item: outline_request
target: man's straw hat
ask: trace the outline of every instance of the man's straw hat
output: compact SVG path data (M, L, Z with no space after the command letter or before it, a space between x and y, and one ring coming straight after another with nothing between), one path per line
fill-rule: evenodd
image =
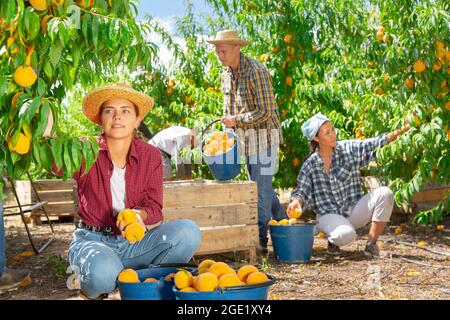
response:
M239 38L236 31L232 30L225 30L218 32L215 38L206 40L206 42L216 45L221 44L234 44L242 46L245 46L249 44L249 42L245 40Z
M100 109L103 103L113 98L121 98L129 100L135 105L138 110L138 115L142 120L149 111L150 111L154 104L153 98L147 95L134 90L129 84L117 83L104 87L95 89L86 95L83 101L83 111L87 118L101 126Z

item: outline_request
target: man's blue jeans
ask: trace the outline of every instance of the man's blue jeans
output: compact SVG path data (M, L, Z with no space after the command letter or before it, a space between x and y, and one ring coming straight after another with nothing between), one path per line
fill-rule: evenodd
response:
M5 268L6 264L5 242L4 225L3 206L3 202L0 202L0 275L2 274Z
M265 150L264 150L257 154L246 157L246 164L249 178L257 183L258 195L258 218L259 236L260 246L267 246L268 238L267 239L268 223L272 215L275 220L280 220L286 217L285 213L281 206L277 196L273 189L272 180L273 176L276 172L278 165L278 147L273 146Z
M68 254L70 263L75 273L78 271L81 289L86 296L93 299L104 293L111 293L116 287L116 279L119 273L125 268L140 269L145 268L152 264L171 263L188 263L194 254L201 241L201 232L199 228L192 220L175 220L161 225L147 232L142 240L132 245L120 236L104 235L100 232L94 232L83 229L76 229ZM74 270L75 265L78 270Z

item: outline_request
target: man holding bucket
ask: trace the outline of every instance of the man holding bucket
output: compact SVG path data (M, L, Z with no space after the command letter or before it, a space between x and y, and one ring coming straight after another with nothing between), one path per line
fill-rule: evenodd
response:
M272 177L276 173L278 161L278 149L282 139L280 117L272 87L271 77L266 67L257 61L242 54L240 48L249 44L246 40L240 39L234 30L225 30L217 33L216 37L206 41L215 45L216 54L224 67L222 75L222 89L224 96L224 115L221 122L228 128L234 128L240 142L239 146L240 154L244 154L249 178L257 183L258 191L258 218L260 246L258 248L259 253L267 254L267 224L273 213L275 220L284 218L285 214L273 189L272 182Z

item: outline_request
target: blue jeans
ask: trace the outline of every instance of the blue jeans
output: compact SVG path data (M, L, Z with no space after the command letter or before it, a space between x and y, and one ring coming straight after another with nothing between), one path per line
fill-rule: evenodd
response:
M4 223L3 210L3 204L4 203L0 202L0 275L2 274L5 268L6 264L6 258L5 249L6 251L5 244Z
M100 232L94 232L83 229L76 229L68 254L70 265L79 267L79 277L81 289L86 296L93 299L104 293L110 293L116 289L116 279L119 273L125 268L140 269L145 268L152 264L171 263L187 263L192 257L201 241L201 232L199 228L192 220L176 220L161 225L147 232L142 240L132 245L120 236L104 235Z
M273 190L272 179L278 164L278 147L269 147L268 149L264 150L257 154L246 157L246 164L249 178L257 183L258 195L258 219L259 237L260 245L267 246L268 239L267 236L268 227L267 225L272 215L276 220L280 220L286 217L285 213L281 206L277 196Z

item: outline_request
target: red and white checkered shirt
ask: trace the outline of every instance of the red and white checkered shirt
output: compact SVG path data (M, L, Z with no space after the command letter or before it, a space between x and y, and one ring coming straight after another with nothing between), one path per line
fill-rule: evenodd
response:
M144 223L148 225L156 223L162 220L163 188L163 177L162 162L160 152L157 148L143 141L134 139L131 144L128 158L126 166L125 181L125 188L126 192L125 201L125 208L145 210L148 214L148 218ZM84 172L84 163L80 171L75 173L73 177L77 183L79 204L78 209L78 215L84 223L91 226L105 228L110 226L116 235L120 232L117 228L112 206L112 201L110 180L113 173L114 168L106 142L102 137L97 137L99 144L99 153L97 159L88 173L83 175L80 172Z

